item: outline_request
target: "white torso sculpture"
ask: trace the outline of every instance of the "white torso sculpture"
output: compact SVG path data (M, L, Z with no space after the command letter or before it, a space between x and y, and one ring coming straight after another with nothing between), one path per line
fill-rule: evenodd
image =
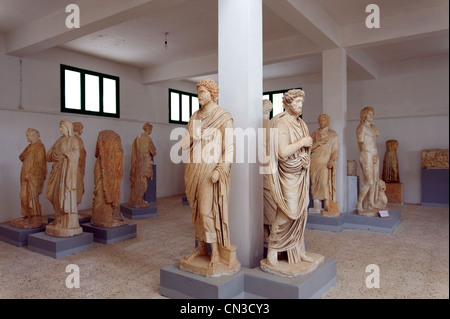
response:
M379 173L380 162L376 143L376 139L379 134L379 131L376 126L372 124L374 116L374 110L370 105L361 110L360 115L360 124L357 128L356 132L359 151L359 160L362 178L360 192L357 204L356 209L359 214L371 216L378 214L378 211L386 209L387 203L387 198L385 194L385 184L380 178L380 171Z
M311 169L310 174L312 199L315 200L314 207L322 207L323 200L325 210L322 210L322 215L335 216L339 215L338 203L336 201L336 172L339 148L338 147L338 137L337 133L329 128L330 120L329 116L325 114L321 114L318 118L320 128L314 131L311 135L313 142L311 150Z
M323 262L324 257L318 254L306 253L304 242L304 233L306 224L309 199L309 185L310 151L312 143L307 126L299 116L302 114L305 93L301 90L295 89L287 92L283 97L283 101L286 111L278 115L271 120L271 129L277 129L278 138L271 142L271 147L277 148L276 152L271 152L269 162L271 174L267 174L272 197L277 206L276 216L272 222L271 231L269 238L267 257L260 262L262 270L284 276L294 276L312 271L319 263ZM287 262L278 258L281 252L287 252Z
M189 151L189 159L185 165L185 173L184 177L187 197L191 210L195 236L198 246L192 253L180 258L180 268L187 271L209 277L227 275L237 272L240 268L240 264L236 258L236 246L231 244L228 225L228 207L230 184L230 175L234 152L233 129L233 119L230 113L217 105L218 91L218 84L208 78L197 83L198 97L201 108L192 115L187 126L187 131L181 142L181 148ZM211 249L211 256L208 252L207 243Z
M46 234L57 237L69 237L84 232L79 224L77 202L77 182L80 152L80 145L78 139L74 136L73 123L67 120L60 121L60 131L62 135L47 152L47 161L53 163L48 182L46 194L47 199L52 203L55 214L55 220L46 226Z
M41 206L39 202L39 195L43 192L43 187L47 172L46 152L45 147L39 138L40 134L36 129L28 128L26 132L27 141L30 143L19 156L19 158L22 162L22 167L20 177L20 181L21 187L20 191L21 211L22 217L11 221L11 225L22 228L39 228L42 224L42 213Z

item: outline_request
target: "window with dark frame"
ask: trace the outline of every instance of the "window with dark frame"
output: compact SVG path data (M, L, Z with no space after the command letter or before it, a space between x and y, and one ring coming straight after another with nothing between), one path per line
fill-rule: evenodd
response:
M169 89L169 123L180 124L187 124L192 114L200 108L198 100L197 94L195 94L173 89ZM283 101L282 101L284 93L291 89L287 89L283 90L263 92L263 99L268 99L273 103L273 108L270 114L270 119L276 115L280 113L284 112Z
M61 64L60 68L61 86L61 112L120 118L120 82L119 77L83 69Z
M197 94L195 94L173 89L169 89L169 123L180 124L187 124L192 114L196 112L200 107L198 100Z

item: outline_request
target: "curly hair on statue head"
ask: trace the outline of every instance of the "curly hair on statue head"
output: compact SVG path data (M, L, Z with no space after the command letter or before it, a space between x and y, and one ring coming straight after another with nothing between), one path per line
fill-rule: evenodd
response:
M371 106L367 106L363 108L360 112L360 123L363 123L364 122L367 115L370 111L373 113L374 113L374 108Z
M213 103L217 103L218 98L219 94L219 87L217 83L214 80L210 79L202 79L204 80L200 80L197 84L197 88L200 88L198 87L202 86L206 87L209 92L210 92L212 100L215 102Z
M301 96L305 97L305 92L301 89L292 89L288 91L283 95L283 104L288 105L290 105L294 99Z

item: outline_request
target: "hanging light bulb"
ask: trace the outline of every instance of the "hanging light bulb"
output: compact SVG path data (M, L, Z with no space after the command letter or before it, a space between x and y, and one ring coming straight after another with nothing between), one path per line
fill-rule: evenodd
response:
M166 32L165 35L165 40L164 49L167 50L168 48L168 34L170 33Z

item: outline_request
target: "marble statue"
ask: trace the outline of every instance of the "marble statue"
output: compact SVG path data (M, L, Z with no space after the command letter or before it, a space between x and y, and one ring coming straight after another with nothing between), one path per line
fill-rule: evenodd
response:
M67 120L62 120L59 127L62 135L47 152L46 157L48 162L53 162L47 186L46 195L47 199L52 203L55 214L55 220L50 223L46 226L46 233L51 236L60 237L68 237L80 234L83 232L78 219L78 212L77 181L81 146L78 139L74 135L73 123Z
M266 174L269 184L272 197L277 206L276 216L272 222L268 245L267 258L260 261L260 266L263 271L274 273L278 275L291 277L301 274L308 273L324 261L324 256L306 252L304 240L304 236L309 204L310 164L310 155L313 142L306 123L299 117L302 113L305 95L304 90L294 89L284 93L283 100L285 111L274 117L271 121L271 130L276 129L277 137L271 141L270 146L278 150L270 153L270 159L269 163L272 174ZM281 252L287 252L287 261L278 259Z
M310 169L311 191L312 198L314 201L314 207L321 209L322 215L331 216L337 216L340 214L336 200L336 172L339 149L338 144L338 134L330 128L330 117L326 114L321 114L318 118L320 128L314 131L311 135L313 142L311 150L311 165ZM324 210L322 210L322 200L323 202Z
M263 195L264 205L263 203L264 211L264 242L268 242L272 221L275 217L276 213L276 205L271 196L270 192L269 183L265 175L264 174L263 187ZM268 98L263 101L263 125L265 137L265 143L263 147L267 149L270 136L269 132L270 126L270 113L273 108L273 104ZM268 154L267 150L265 154Z
M91 222L92 225L100 227L113 227L127 224L122 218L114 218L115 208L120 205L121 189L121 184L123 173L123 158L124 152L122 148L120 136L115 132L111 130L102 130L98 135L95 153L96 160L94 168L94 184L95 182Z
M77 187L77 203L80 204L85 191L84 184L85 170L86 156L86 152L83 141L81 137L83 132L84 126L81 122L73 122L74 134L78 141L80 146L80 154L78 166Z
M356 130L359 152L359 162L361 170L361 185L356 210L360 215L374 216L378 215L378 210L386 210L385 196L384 189L379 170L380 162L376 143L376 139L379 134L378 128L374 125L372 123L374 116L374 109L370 106L366 106L360 112L360 123Z
M135 138L132 145L131 160L131 169L130 173L131 189L128 205L130 207L137 208L146 207L150 205L144 198L148 185L148 179L153 179L153 170L152 165L153 161L153 157L157 155L156 149L150 136L153 126L148 122L143 125L144 132Z
M227 275L237 272L241 267L236 255L236 245L231 245L228 220L228 208L230 185L230 176L234 151L233 128L233 118L229 112L220 107L217 103L219 88L217 83L209 79L204 79L197 83L198 98L201 108L192 115L187 126L186 133L183 137L180 145L183 150L188 150L189 158L186 162L184 178L187 198L192 212L192 219L197 247L189 254L180 258L180 269L209 277ZM212 253L208 252L208 243Z
M386 150L383 162L382 180L387 183L400 183L398 164L397 150L398 144L398 140L386 140Z
M22 217L14 220L9 223L13 226L21 228L39 228L42 224L42 212L39 197L43 190L44 182L46 178L47 171L46 152L44 144L40 141L40 134L38 130L32 128L28 128L25 134L29 144L20 155L19 158L22 163L22 167L20 175L20 182L21 186L20 190L21 212Z

